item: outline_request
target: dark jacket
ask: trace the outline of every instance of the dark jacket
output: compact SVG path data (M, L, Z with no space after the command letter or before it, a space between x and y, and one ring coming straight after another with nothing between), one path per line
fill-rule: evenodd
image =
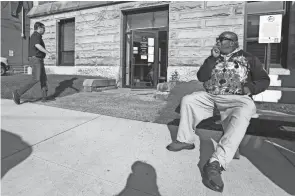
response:
M213 84L217 84L215 88L219 88L224 82L219 84L216 80L220 79L222 76L221 70L218 78L213 75L217 72L217 66L222 65L227 62L238 65L242 65L234 59L238 59L242 56L243 62L246 62L245 65L247 72L246 71L247 76L246 80L240 81L242 90L245 85L250 89L252 95L258 94L266 90L270 83L270 79L267 73L264 69L261 63L258 58L249 53L242 51L244 50L240 50L234 53L233 53L231 57L227 60L222 56L216 57L211 56L206 59L203 64L198 71L197 76L199 81L204 82L204 86L207 92L210 91L214 92L211 88ZM228 80L228 77L232 77L235 73L229 71L227 74L225 79ZM214 76L216 78L211 78ZM240 93L243 94L243 92Z

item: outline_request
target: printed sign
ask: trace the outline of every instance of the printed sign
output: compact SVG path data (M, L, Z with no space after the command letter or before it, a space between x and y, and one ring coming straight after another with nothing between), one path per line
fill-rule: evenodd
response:
M133 47L133 54L138 54L138 47Z
M141 55L141 59L147 59L147 55Z
M14 56L14 51L13 50L9 50L9 56Z
M281 41L282 22L282 15L280 14L278 15L268 15L260 16L259 33L259 43L280 43Z

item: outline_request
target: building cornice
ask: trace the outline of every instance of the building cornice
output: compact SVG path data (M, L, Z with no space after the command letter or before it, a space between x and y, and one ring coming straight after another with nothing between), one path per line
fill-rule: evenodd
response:
M37 17L44 16L61 13L75 11L79 10L105 6L110 5L131 2L129 1L71 1L60 1L56 2L48 3L36 6L33 7L28 14L28 18L33 18Z

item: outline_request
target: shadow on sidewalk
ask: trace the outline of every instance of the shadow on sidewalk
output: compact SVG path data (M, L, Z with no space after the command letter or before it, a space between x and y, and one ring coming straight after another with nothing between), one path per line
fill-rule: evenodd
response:
M293 165L295 161L294 154L289 153L288 156L284 155L273 145L267 143L265 137L270 140L276 140L276 143L283 146L288 142L288 148L295 152L295 131L288 131L284 130L284 127L295 127L295 123L257 119L251 119L250 125L247 131L247 134L242 142L240 151L241 155L245 157L264 175L283 190L292 195L295 195L295 191L294 180L291 179L295 177L295 166ZM192 82L182 83L175 86L170 93L169 97L168 97L166 106L159 112L159 116L155 121L155 123L167 124L172 140L175 140L177 135L177 130L179 123L180 104L183 97L194 92L203 91L202 83L193 81ZM200 160L198 164L200 171L202 171L203 166L211 156L214 150L213 144L211 138L218 142L222 134L223 130L221 126L215 123L220 118L216 116L201 122L197 127L202 129L205 131L195 131L200 140ZM289 156L292 160L288 160ZM210 130L216 130L214 131L208 131Z
M152 195L157 196L161 196L158 189L157 182L157 177L155 169L150 165L146 163L140 161L136 161L132 166L131 169L132 169L132 173L128 176L127 182L125 188L118 194L115 196L136 196L140 195L140 192L144 192L147 195L151 194Z
M32 151L32 149L30 145L24 141L23 141L21 137L17 135L2 129L1 130L1 178L3 178L6 173L14 167L21 163L23 161L31 155Z
M79 92L79 89L75 88L74 85L74 81L78 79L77 77L74 77L68 80L61 81L55 89L53 94L49 95L48 96L48 102L53 101L55 101L55 98L59 97L67 88L71 88L77 92ZM27 103L33 103L38 102L42 100L42 97L38 98L32 99L24 99L24 101L20 104Z
M295 138L289 135L282 136L284 139L288 138L288 140L279 139L275 137L277 134L271 135L272 132L279 128L279 127L273 125L282 125L282 122L265 122L260 124L257 128L269 131L270 132L271 137L266 138L264 137L258 137L251 133L251 135L246 135L240 145L240 154L245 157L264 175L283 190L292 195L295 195L294 177L295 175L295 156L292 152L279 148L267 141L275 140L275 143L283 147L287 145L287 149L291 147L291 151L295 151ZM214 152L214 147L211 138L218 142L222 135L222 130L221 126L214 123L212 119L208 119L200 123L197 127L196 135L200 138L200 154L198 166L202 176L202 168ZM175 119L167 125L171 135L171 139L175 141L177 134L177 130L179 123L179 119ZM293 157L293 160L289 159L288 157ZM259 132L255 135L262 135ZM232 160L236 162L240 160ZM214 131L208 131L210 130L216 130ZM252 132L252 130L246 132ZM254 127L249 127L250 129Z
M70 88L71 88L77 92L79 92L79 89L75 88L74 85L74 81L78 79L79 78L75 77L68 80L65 80L59 83L59 85L55 88L55 92L51 95L49 95L49 98L53 99L60 96L65 90L65 89Z

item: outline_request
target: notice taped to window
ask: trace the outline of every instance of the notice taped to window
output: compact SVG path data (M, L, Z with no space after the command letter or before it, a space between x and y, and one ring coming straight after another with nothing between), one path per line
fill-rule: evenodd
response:
M260 16L259 33L259 43L280 43L281 41L282 22L282 15L280 14L278 15L268 15Z

